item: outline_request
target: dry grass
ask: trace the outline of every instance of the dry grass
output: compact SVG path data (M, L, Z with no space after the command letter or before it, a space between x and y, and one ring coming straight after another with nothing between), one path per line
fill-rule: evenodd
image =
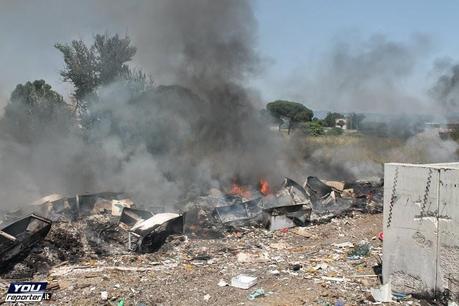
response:
M433 135L420 134L406 140L394 137L380 137L364 135L356 133L337 136L308 137L297 135L290 138L296 153L300 153L300 158L296 160L298 167L303 163L304 167L301 171L306 172L310 175L315 175L324 177L346 179L373 176L383 176L383 164L389 162L422 163L440 162L457 160L457 143L450 141L444 141Z

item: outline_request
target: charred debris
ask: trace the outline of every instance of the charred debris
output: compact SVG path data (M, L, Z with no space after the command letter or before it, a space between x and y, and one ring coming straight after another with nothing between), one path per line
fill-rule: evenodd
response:
M324 222L334 217L344 216L353 211L369 213L382 212L383 181L358 181L347 183L336 181L322 181L315 177L308 177L303 185L285 177L283 184L276 192L272 192L266 182L257 189L248 187L234 186L229 192L224 193L218 190L211 190L208 195L199 197L183 205L175 211L165 211L159 208L148 210L139 207L124 193L106 192L65 197L57 194L47 196L31 204L25 209L4 213L0 229L0 255L1 273L5 276L14 278L31 276L37 272L37 266L44 270L63 262L76 262L83 258L95 258L132 252L144 253L157 251L169 240L178 237L198 238L202 239L222 237L225 232L244 227L264 227L270 231Z

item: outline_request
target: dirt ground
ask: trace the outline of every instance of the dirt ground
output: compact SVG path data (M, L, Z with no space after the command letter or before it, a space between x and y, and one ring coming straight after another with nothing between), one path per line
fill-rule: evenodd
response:
M263 229L251 228L242 231L229 233L222 239L211 240L201 239L189 239L183 236L171 239L156 253L140 255L136 254L115 256L88 260L74 264L65 263L52 269L48 275L36 276L33 280L40 281L47 280L53 293L52 299L48 304L59 305L117 305L122 300L128 305L333 305L352 305L369 304L371 299L369 289L381 285L375 272L382 250L382 242L375 237L382 229L382 214L366 214L354 213L353 216L333 220L329 223L300 228L271 232ZM257 284L248 290L227 286L218 286L231 282L231 278L239 274L245 274L258 277ZM348 242L358 245L364 239L372 245L370 253L361 259L348 260L348 253L353 247L338 244ZM263 289L266 294L251 301L247 296L256 289ZM412 300L402 304L419 305L418 301ZM2 284L6 287L11 280L2 279ZM102 297L104 290L108 293L107 301Z

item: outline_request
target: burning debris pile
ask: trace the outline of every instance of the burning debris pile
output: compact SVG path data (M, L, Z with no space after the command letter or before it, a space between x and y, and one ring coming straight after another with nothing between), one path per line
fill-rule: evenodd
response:
M382 208L382 183L354 182L350 183L322 181L314 177L309 177L303 186L291 179L285 178L283 184L274 192L267 181L262 180L257 188L243 186L233 183L231 190L225 193L215 189L211 190L208 195L199 197L173 212L153 211L138 208L126 194L109 192L79 195L72 197L65 197L55 194L43 198L24 209L5 214L4 222L9 223L0 230L0 250L3 275L10 278L29 277L38 272L44 272L48 269L63 262L77 262L84 258L97 258L107 256L128 254L132 252L145 253L157 251L171 236L184 234L191 238L214 238L223 237L225 232L248 226L265 227L271 231L322 222L355 210L367 212L380 212ZM31 214L24 218L23 214Z

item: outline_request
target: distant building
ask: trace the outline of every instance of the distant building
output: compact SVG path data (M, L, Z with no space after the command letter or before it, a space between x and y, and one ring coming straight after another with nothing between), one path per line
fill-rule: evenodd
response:
M338 128L345 130L349 129L350 127L350 119L348 118L337 118L335 121L335 127Z

